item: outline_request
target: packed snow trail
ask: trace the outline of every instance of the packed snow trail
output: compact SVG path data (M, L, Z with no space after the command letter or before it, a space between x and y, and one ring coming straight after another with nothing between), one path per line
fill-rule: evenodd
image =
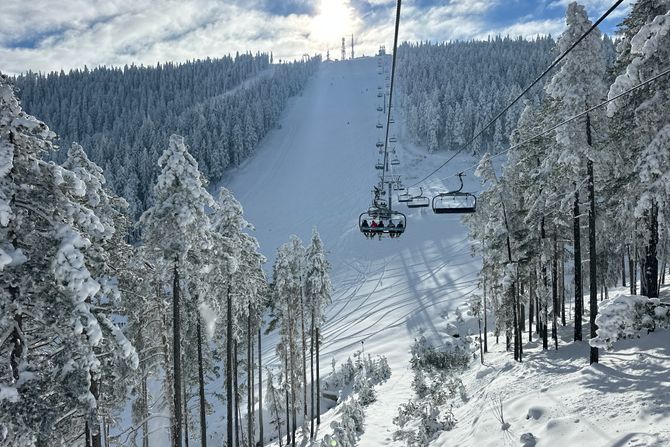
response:
M474 290L479 261L472 257L466 230L457 216L433 215L429 208L410 210L402 204L394 203L394 207L407 215L407 231L398 239L368 240L358 230L358 215L370 206L372 185L378 180L374 167L377 157L376 143L382 132L374 127L379 119L377 89L385 81L377 73L377 58L361 58L353 61L324 63L301 95L291 101L282 118L280 127L267 136L254 157L232 172L224 183L244 206L246 219L253 224L263 253L269 258L268 274L278 247L294 233L308 244L313 226L317 228L325 244L332 267L333 303L328 309L321 360L321 374L329 373L332 357L340 364L364 343L366 353L387 355L393 374L391 380L378 388L378 400L368 413L365 433L359 444L367 447L389 445L397 405L410 398L409 348L415 337L438 335L455 315L455 309ZM420 149L408 147L408 140L400 130L398 149L402 172L407 184L442 163L450 154L427 155ZM274 352L276 340L271 337L263 342L266 362L276 363ZM464 156L444 171L448 175L475 162L472 158ZM467 188L477 188L477 180L471 175L465 178Z

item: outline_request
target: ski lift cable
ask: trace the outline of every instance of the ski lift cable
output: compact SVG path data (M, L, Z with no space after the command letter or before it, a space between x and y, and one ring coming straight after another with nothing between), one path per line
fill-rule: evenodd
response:
M398 43L399 25L401 6L401 0L397 0L397 2L393 50L389 96L386 120L387 122L385 132L384 157L384 162L385 168L382 172L381 182L381 186L383 189L385 178L385 174L388 169L388 145L390 121L394 86L397 52Z
M557 65L583 40L602 22L625 0L617 0L585 33L556 59L529 85L510 103L492 119L467 142L457 151L441 165L429 174L411 186L415 186L423 182L439 171L458 155L468 147L480 136L508 111L512 107Z
M652 77L612 97L573 116L549 128L544 130L525 140L513 145L508 148L490 156L491 159L501 156L512 150L529 143L541 137L562 126L578 119L593 111L606 105L664 76L670 74L670 66L668 67ZM478 163L461 170L458 174L454 174L443 178L440 180L445 180L459 175L466 171L473 170L480 164Z

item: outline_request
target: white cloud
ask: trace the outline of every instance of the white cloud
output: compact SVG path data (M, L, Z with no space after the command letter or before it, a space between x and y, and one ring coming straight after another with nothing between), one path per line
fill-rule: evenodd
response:
M395 9L395 0L294 0L281 4L283 11L281 15L270 13L268 6L277 7L276 0L32 0L6 0L0 20L0 71L18 73L26 70L47 71L87 66L137 64L153 65L158 62L191 60L195 58L218 57L238 51L273 51L276 59L295 59L305 54L324 53L330 48L332 57L339 57L340 37L354 33L358 55L375 53L380 45L392 46ZM473 39L498 34L529 37L539 34L558 34L563 30L562 20L544 20L533 17L520 18L514 25L492 29L487 15L502 5L501 0L449 0L428 7L416 0L407 0L403 5L399 41ZM562 7L568 0L548 0L547 7ZM610 0L586 0L596 10ZM337 13L338 20L329 20L333 14L318 15L329 8ZM286 10L295 10L301 13L287 14Z

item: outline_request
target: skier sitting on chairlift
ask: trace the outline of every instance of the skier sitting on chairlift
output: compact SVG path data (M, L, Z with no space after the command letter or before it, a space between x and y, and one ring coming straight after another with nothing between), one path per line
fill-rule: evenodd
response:
M384 227L385 227L384 223L382 219L381 218L377 226L377 233L383 233Z
M363 233L368 239L371 235L371 231L369 229L370 227L368 223L367 219L364 219L361 225L361 226L363 229Z
M396 226L394 224L392 220L390 220L388 225L387 226L388 230L389 228L389 236L392 238L396 237L396 233L397 234L395 230Z

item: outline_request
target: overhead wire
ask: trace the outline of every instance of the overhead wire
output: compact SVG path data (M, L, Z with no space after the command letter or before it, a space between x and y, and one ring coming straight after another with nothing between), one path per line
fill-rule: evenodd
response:
M457 151L436 169L420 180L409 186L414 187L423 182L439 171L457 156L467 148L499 119L555 67L602 22L625 0L617 0L588 30L557 58L529 85L509 104L492 119L469 140Z
M388 146L389 132L393 95L395 74L397 53L400 14L401 10L401 0L397 0L394 39L390 82L388 106L387 110L385 135L384 150L384 168L382 172L380 187L383 191L385 179L385 175L388 170Z

